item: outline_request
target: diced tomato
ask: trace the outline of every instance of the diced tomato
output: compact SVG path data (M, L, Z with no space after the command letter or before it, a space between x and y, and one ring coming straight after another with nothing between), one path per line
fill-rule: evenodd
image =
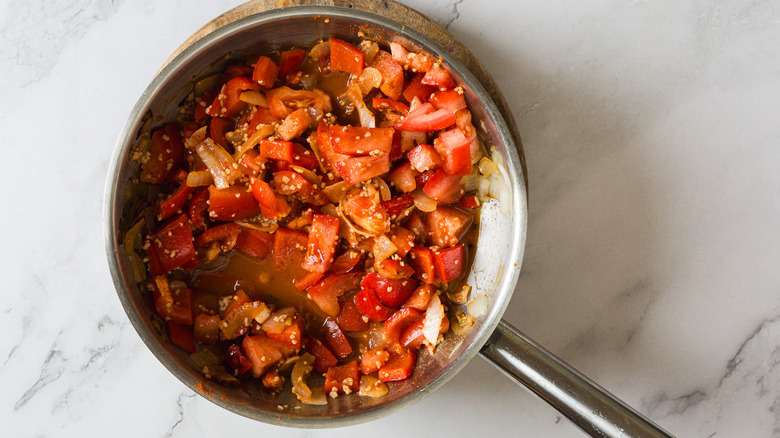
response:
M330 268L331 271L335 273L345 273L350 271L354 269L363 258L362 253L357 250L350 248L345 252L337 257L335 259L333 263Z
M409 106L399 101L391 99L381 98L372 98L372 105L375 110L380 111L387 110L399 113L405 116L409 111Z
M239 114L248 105L239 99L240 94L244 91L249 90L260 90L260 85L249 78L244 76L238 76L228 81L222 88L220 92L206 111L207 115L231 118Z
M265 167L264 165L267 160L261 156L259 152L254 149L250 149L243 154L238 163L240 172L247 176L256 178L261 177Z
M233 150L233 146L225 139L225 133L235 129L235 122L231 119L223 117L213 117L209 126L209 135L212 140L229 152Z
M447 247L456 245L460 240L472 224L474 219L472 215L456 208L444 206L440 206L435 210L427 214L427 227L429 231L432 244L441 247Z
M413 192L416 188L415 175L416 177L417 172L409 162L405 161L397 167L388 176L389 181L400 191L406 193Z
M350 297L345 300L341 306L341 310L336 319L340 327L347 332L360 332L368 330L370 326L360 313L356 305L353 297Z
M330 66L332 71L342 71L356 75L360 75L363 71L365 54L361 51L347 42L334 38L329 38L330 54Z
M286 86L276 88L266 91L266 96L269 110L275 119L282 120L293 111L300 108L306 108L311 107L324 114L330 112L332 108L329 95L322 91L317 89L311 90L294 90Z
M293 143L293 164L302 167L312 170L318 169L319 163L316 157L312 151L297 143Z
M168 332L170 340L172 343L191 353L195 353L196 349L192 329L179 324L173 321L167 321L168 328Z
M402 158L404 153L401 138L402 131L396 131L393 133L393 137L391 145L391 149L389 153L389 160L392 162Z
M283 197L276 194L270 186L264 181L260 179L250 178L251 192L255 201L259 204L260 211L265 218L272 219L279 219L287 216L291 212L291 207Z
M413 291L417 288L418 282L412 279L390 279L373 272L366 275L361 282L362 289L372 289L381 303L390 307L399 308L411 295Z
M278 123L278 121L272 114L268 108L262 107L257 107L255 110L249 123L247 134L250 135L256 131L258 126L267 124Z
M281 52L278 77L281 79L285 78L288 74L298 69L305 58L307 52L299 47Z
M297 351L302 347L302 340L304 325L304 321L302 317L296 313L293 317L285 321L285 329L280 333L267 332L267 336L273 340L291 347ZM289 320L291 323L287 324Z
M325 379L324 390L326 394L331 394L335 393L342 394L348 394L356 392L360 389L360 374L357 359L343 365L332 367L326 372Z
M408 264L402 261L393 259L380 261L375 263L374 267L379 274L386 278L401 279L410 277L415 273L413 268Z
M239 376L244 374L252 368L252 363L246 358L237 344L233 344L225 351L225 361L229 367L233 369Z
M310 182L300 174L294 171L288 170L274 172L274 184L278 193L284 195L295 195L300 198L303 202L309 203L318 206L324 205L330 202L328 198Z
M365 352L361 359L360 369L363 374L369 374L377 371L386 363L389 358L390 354L386 351L380 348L375 348Z
M390 199L390 200L382 202L381 205L385 210L389 216L393 217L398 215L408 208L414 205L414 199L411 195L405 194Z
M423 84L422 81L425 75L424 73L419 73L410 80L407 86L403 91L403 96L406 101L411 103L414 98L418 98L422 102L427 102L432 93L436 91L436 87Z
M328 273L316 284L307 289L308 296L327 314L331 316L337 316L340 310L338 300L339 297L352 290L359 288L363 272L359 271L342 274Z
M384 305L380 302L373 289L362 289L355 297L355 304L360 313L367 317L371 320L377 322L385 321L387 319L394 313L394 309L391 308Z
M282 139L283 140L290 140L301 135L314 121L309 114L308 109L301 108L290 113L277 128L277 132Z
M315 285L321 280L325 273L315 272L308 272L302 277L293 281L295 286L299 291L303 291Z
M407 155L412 168L418 172L424 172L428 170L439 168L444 162L441 156L433 146L422 144L415 147L408 152Z
M212 185L209 188L209 205L208 210L210 219L220 221L228 221L241 220L256 216L261 212L258 202L253 195L253 191L248 187L240 185L233 185L223 189L219 189Z
M464 96L455 89L448 89L450 90L436 91L430 99L430 103L437 109L445 109L453 113L458 111L467 107Z
M227 223L207 229L195 239L195 247L202 247L214 242L219 242L220 248L223 252L229 252L236 244L240 230L240 226L234 222Z
M426 226L423 221L418 212L412 212L409 217L404 224L404 227L410 230L415 236L415 242L418 244L426 244L428 239L428 231Z
M267 139L263 139L260 143L260 154L265 158L285 161L289 163L293 163L293 143L288 141Z
M321 342L315 338L310 338L307 343L306 346L307 351L313 355L315 359L313 363L313 368L315 372L322 374L326 373L328 369L337 365L338 360L332 352Z
M436 289L430 284L422 284L417 288L406 302L402 305L403 309L407 307L416 309L420 311L425 311L432 297L436 292Z
M203 188L197 191L190 201L189 206L189 216L193 227L197 228L204 224L206 211L208 210L208 205L209 191L207 188Z
M335 152L348 155L355 156L374 154L386 154L390 152L392 144L392 140L394 131L393 128L374 128L347 126L330 126L330 132L331 146Z
M190 259L195 256L195 251L192 240L193 239L189 221L186 214L182 214L172 219L155 234L152 239L154 245L162 268L165 273L179 267Z
M414 245L415 235L411 231L399 226L389 232L389 236L396 248L396 254L403 259L406 255Z
M463 243L449 248L432 251L436 275L438 279L445 283L458 278L465 272L466 258L465 249Z
M456 119L454 113L444 110L437 110L429 103L425 103L410 111L404 120L399 124L395 128L404 131L412 131L429 132L444 129L454 124Z
M426 283L433 284L435 281L435 271L433 255L429 249L422 246L416 246L410 249L410 263L413 267L415 271L415 277Z
M478 198L474 195L463 195L458 201L460 205L464 208L469 209L475 209L479 207L480 203Z
M252 80L256 82L264 88L272 88L279 73L279 67L269 58L265 56L260 56L254 68L252 76Z
M463 176L457 175L450 175L440 168L434 174L423 186L423 192L428 196L434 199L440 203L446 204L454 202L461 196L463 189L461 182Z
M323 336L323 342L338 358L346 358L352 354L352 348L342 330L333 318L327 318L322 326Z
M385 339L389 344L399 344L402 331L409 325L422 317L422 313L416 309L411 307L406 307L395 312L389 319L384 322L384 333Z
M440 133L438 141L434 141L434 146L444 159L443 168L449 175L469 175L471 172L471 159L470 142L463 134L460 129L456 128Z
M205 344L215 344L219 339L219 329L220 319L218 315L209 315L204 313L200 313L195 317L193 329L194 339L199 342Z
M300 265L303 261L305 256L306 246L308 242L308 234L304 231L288 229L290 228L279 227L275 232L273 252L274 259L276 267L281 267L287 265Z
M422 84L429 85L441 88L446 88L455 87L456 84L450 73L441 67L435 65L426 73L421 82Z
M335 173L339 174L336 164L351 157L346 155L337 153L333 150L330 139L330 127L326 124L324 120L321 120L318 126L317 135L317 145L320 151L320 153L328 168Z
M377 69L381 74L383 79L379 89L390 98L397 100L400 96L403 90L403 71L401 67L392 57L387 51L380 50L375 57L371 66Z
M410 376L414 370L417 358L417 351L413 349L399 348L390 352L390 358L380 369L378 373L379 380L386 382L403 380Z
M357 157L350 157L334 164L343 180L350 186L383 174L389 171L390 167L390 162L387 154L382 154L373 156L372 155Z
M274 243L274 234L257 230L242 227L238 236L235 247L237 249L256 258L263 259L267 258L270 253Z
M163 220L172 216L183 208L189 199L190 194L193 192L193 188L187 186L186 181L183 181L175 192L169 197L160 203L159 208L158 220Z
M171 172L179 168L184 158L184 146L180 134L180 127L176 124L169 124L153 132L151 137L150 148L148 152L148 160L142 163L142 169L140 173L140 181L153 184L159 184L163 183Z
M312 272L323 272L327 271L332 263L339 237L340 222L338 218L327 215L315 214L313 218L311 229L308 238L307 250L305 261L302 266L305 269Z
M242 352L252 364L251 372L254 377L258 378L262 376L270 367L279 362L282 358L291 353L290 348L271 339L263 334L251 336L244 336L242 343Z

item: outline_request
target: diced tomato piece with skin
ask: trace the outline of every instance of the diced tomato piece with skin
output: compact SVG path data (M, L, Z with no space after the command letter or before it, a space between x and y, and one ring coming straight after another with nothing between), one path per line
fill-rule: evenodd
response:
M451 89L447 90L434 92L429 101L436 109L445 109L453 113L458 111L467 107L465 99L462 93L460 93L455 89Z
M293 163L293 143L288 141L267 139L263 139L260 143L260 152L261 156L267 159L272 159L285 161L289 163Z
M436 288L430 284L422 284L417 288L406 302L402 306L402 308L413 308L422 312L426 310L429 303L432 297L436 292ZM431 278L434 275L431 271Z
M297 351L302 347L302 340L304 325L304 321L300 315L296 314L291 318L292 322L288 326L285 322L286 328L280 333L276 333L268 332L267 334L269 338L282 344L289 346Z
M312 151L297 143L293 143L293 164L302 167L312 170L318 169L319 163L316 157Z
M195 317L193 329L194 339L199 342L205 344L215 344L219 339L219 329L220 319L218 315L211 315L204 313L200 313Z
M410 258L410 263L415 271L415 277L426 283L433 284L435 281L435 271L433 255L429 249L422 246L415 246L409 250Z
M384 322L384 332L385 340L390 344L399 344L402 331L409 325L422 317L422 313L416 309L411 307L406 307L395 312L389 319Z
M350 297L343 301L340 312L336 318L337 321L342 330L348 332L360 332L367 331L370 327L367 321L363 319L363 317L360 313L356 305L353 297Z
M205 223L205 215L209 205L208 203L209 191L207 188L202 188L195 193L192 197L189 204L189 216L193 227L197 228Z
M414 169L410 163L405 161L393 170L388 176L389 181L400 191L404 193L408 193L414 191L416 187L415 177L418 172Z
M448 71L439 66L434 65L425 75L422 79L421 84L429 85L441 88L448 88L455 87L456 83Z
M180 134L180 127L176 124L169 124L153 132L151 137L148 161L141 164L140 181L152 184L159 184L163 183L171 172L179 168L184 159L184 146Z
M391 145L391 149L389 153L389 160L392 162L397 160L403 158L404 154L403 148L401 140L401 131L396 131L393 133L393 137Z
M401 258L405 257L414 245L415 235L410 231L400 226L395 228L389 233L389 237L396 247L396 253Z
M433 175L423 186L423 192L428 196L443 204L448 204L456 201L462 194L463 190L461 182L463 177L459 175L450 175L440 168Z
M424 222L420 216L417 212L413 212L409 217L404 224L404 227L410 230L415 236L415 242L418 244L426 244L428 239L428 231L426 226Z
M314 122L307 109L301 108L290 113L277 128L277 132L282 140L288 141L301 135Z
M325 393L329 395L334 393L341 394L348 394L359 391L360 387L360 373L357 359L343 365L332 367L326 371L324 389Z
M359 288L361 280L363 276L363 272L358 271L342 274L328 273L316 284L307 289L308 296L327 314L331 316L335 316L339 314L340 310L338 298L348 292Z
M388 154L382 154L373 156L349 157L343 161L334 163L339 174L347 184L352 185L365 181L388 172L390 168L390 163Z
M407 154L411 167L418 172L423 172L441 167L444 161L439 153L433 146L429 145L421 144L410 150Z
M371 320L377 322L381 322L387 320L394 313L394 309L391 308L384 305L380 302L373 289L362 289L355 297L355 304L360 313L367 317Z
M318 126L317 135L317 143L322 157L329 169L340 176L336 163L343 162L341 161L351 158L347 155L337 153L333 150L330 139L330 127L326 124L324 120L321 120Z
M328 270L332 264L336 248L339 238L340 220L335 217L327 215L315 214L313 218L311 229L309 233L308 240L306 257L302 267L311 272L324 272Z
M314 356L313 369L316 372L322 374L326 373L328 369L337 365L338 360L334 354L321 342L315 338L310 338L307 343L306 350Z
M278 123L278 121L272 114L268 108L262 107L257 107L250 120L248 129L247 134L250 135L256 131L258 126L267 124Z
M361 359L360 369L363 374L369 374L378 371L388 360L390 356L390 353L380 348L375 348L365 352Z
M261 156L259 152L254 149L250 149L243 154L238 163L240 171L246 176L255 178L260 177L264 170L264 166L266 159Z
M334 38L329 38L330 54L330 66L332 71L342 71L356 75L360 75L363 71L365 56L363 52L347 42Z
M372 154L386 154L390 152L392 146L393 128L377 128L346 126L331 126L330 130L331 146L336 153L354 156L359 156Z
M474 219L472 215L456 208L445 206L440 206L435 210L426 214L426 218L427 226L432 244L441 247L448 247L456 245L468 230Z
M206 230L195 239L195 247L201 247L206 246L213 242L219 242L220 248L223 252L229 252L236 244L241 227L236 222L231 222L213 227Z
M294 280L294 285L299 291L303 291L315 285L321 280L325 273L315 272L307 272L302 278Z
M261 212L258 202L253 195L253 191L249 188L241 185L236 185L230 186L224 189L219 189L212 185L209 188L208 214L210 219L220 221L228 221L241 220L256 216Z
M278 120L282 120L293 111L300 108L307 108L311 107L324 114L330 112L332 108L329 95L322 91L317 89L309 90L294 90L286 86L276 88L266 91L266 97L269 109L272 115Z
M260 259L264 259L268 257L274 244L274 234L248 228L241 228L240 232L236 241L235 248L249 255Z
M260 90L260 85L249 78L244 76L238 76L228 81L223 87L210 106L206 111L207 114L216 117L223 117L232 118L240 113L248 105L239 99L240 94L244 91L249 90Z
M260 56L254 68L252 76L252 80L256 82L264 88L272 88L279 73L279 67L269 58L265 56Z
M352 354L352 347L336 321L332 318L327 318L322 326L323 338L323 343L338 357L342 359L348 357Z
M172 216L183 208L189 199L190 194L194 191L192 187L187 186L186 181L183 181L175 192L169 197L160 203L159 208L158 220L164 220Z
M292 349L269 338L265 335L261 334L252 336L244 336L242 343L242 352L252 364L251 372L254 377L259 378L272 366L277 363L292 352Z
M429 103L425 103L410 111L408 115L394 128L404 131L413 131L426 132L437 131L452 126L456 121L454 113L444 110L437 110Z
M411 195L405 194L390 199L390 200L381 202L382 206L390 217L396 216L408 208L414 205L414 199Z
M213 117L209 126L209 137L216 143L229 152L233 151L233 146L225 139L225 133L235 129L235 123L232 119L221 117Z
M383 79L379 89L390 98L396 100L400 97L403 90L403 69L392 57L388 52L381 50L376 54L371 66L377 69L381 74Z
M390 358L380 369L378 373L379 380L386 382L403 380L409 377L412 373L416 364L417 356L417 351L413 349L400 348L390 352Z
M434 146L443 158L443 168L449 175L461 175L463 176L471 174L471 159L470 142L463 134L460 129L456 128L440 133L438 141L434 141Z
M294 48L282 52L280 56L279 69L278 77L282 79L299 68L307 53L306 51L300 48Z
M273 255L276 267L281 267L287 265L300 265L303 261L305 256L306 246L308 242L308 233L298 230L293 230L288 228L280 227L275 231Z
M366 275L361 282L362 289L372 289L381 303L389 307L398 308L409 298L418 285L417 281L413 279L390 279L373 272Z
M252 363L246 358L237 344L232 344L225 352L225 361L229 367L233 369L236 373L239 376L244 374L252 368Z
M409 106L399 101L391 99L381 98L372 98L372 105L375 110L380 111L387 110L399 113L405 116L410 110Z
M432 251L436 276L439 280L445 283L458 278L465 272L466 258L465 248L463 244L458 245L448 248Z
M314 188L312 184L297 172L286 170L280 171L274 172L274 184L278 193L282 195L291 195L302 192L312 191Z
M480 203L478 198L474 195L463 195L458 201L460 205L464 208L469 209L475 209L479 207Z
M350 248L345 252L337 257L335 259L330 268L330 271L337 273L344 273L352 271L360 262L363 258L362 253L354 249Z
M251 192L255 201L259 204L259 210L265 218L272 219L279 219L287 216L291 212L291 207L283 197L276 194L270 186L264 181L260 179L250 178Z
M191 353L195 353L196 349L194 339L192 328L181 325L173 321L167 321L168 328L168 332L170 340L172 343Z
M437 88L433 86L423 84L422 81L425 75L424 73L419 73L411 79L406 87L403 91L403 97L407 102L411 103L416 96L421 102L427 102L432 93L436 91Z
M185 213L175 217L164 226L153 236L152 240L163 271L166 272L177 268L195 256L195 249L192 241L193 239L189 221Z

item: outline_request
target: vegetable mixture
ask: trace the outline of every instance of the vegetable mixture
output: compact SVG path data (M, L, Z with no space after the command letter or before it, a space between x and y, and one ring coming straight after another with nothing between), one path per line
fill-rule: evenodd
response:
M304 403L325 404L330 397L357 392L364 396L381 397L389 391L386 383L406 379L413 373L421 347L434 354L443 334L451 330L463 335L474 321L453 305L466 303L471 288L464 282L475 243L480 199L474 192L480 168L494 168L483 154L463 93L439 59L391 43L388 52L369 39L354 45L333 37L306 49L298 47L245 60L195 83L190 97L181 105L179 121L162 126L141 138L132 158L141 164L140 182L147 190L147 206L126 235L125 247L134 264L136 278L147 286L171 342L192 354L192 362L206 377L229 385L256 379L271 391L281 391L288 378L294 394Z

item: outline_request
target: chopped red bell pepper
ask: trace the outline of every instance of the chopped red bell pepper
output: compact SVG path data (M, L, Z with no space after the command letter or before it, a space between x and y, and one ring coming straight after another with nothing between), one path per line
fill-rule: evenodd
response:
M456 83L450 74L442 67L434 65L428 72L426 72L421 82L422 84L429 85L441 88L446 88L455 87Z
M414 199L411 195L404 194L391 199L387 201L383 201L381 204L385 209L388 215L392 217L398 215L408 208L414 205Z
M283 197L276 194L268 183L260 179L250 178L251 192L255 201L259 204L259 209L263 216L268 219L279 219L287 216L291 212L291 207Z
M388 154L373 155L354 157L349 157L342 161L334 163L335 167L342 178L347 184L352 185L365 181L388 172L390 168L390 163Z
M403 91L403 97L410 104L415 97L422 102L427 102L432 94L437 88L433 86L423 84L422 81L425 75L424 73L419 73L411 79L406 87Z
M423 186L423 192L428 196L443 204L448 204L456 201L462 195L463 189L461 182L463 177L459 175L451 175L447 173L442 169L438 169L433 175Z
M348 394L356 392L360 389L360 373L357 359L343 365L331 367L326 373L325 378L324 392L329 395L334 393L341 394Z
M195 345L192 329L179 324L173 321L167 321L169 338L171 342L188 352L193 353L197 352Z
M466 258L465 248L462 243L455 246L448 248L432 251L437 278L445 283L458 278L465 272Z
M163 271L166 272L177 268L195 256L195 249L192 241L193 239L189 221L186 214L181 214L170 221L164 226L153 236L152 240Z
M349 297L342 303L340 312L336 318L339 325L345 332L359 332L368 330L370 326L360 313L356 305L353 297Z
M333 38L329 38L330 54L330 66L332 71L342 71L356 75L360 75L363 70L365 57L364 53L352 45L339 39Z
M373 272L366 275L361 282L362 289L372 289L381 303L389 307L398 308L411 296L412 292L416 289L418 284L417 280L408 278L400 279L396 279L386 278Z
M364 374L369 374L377 371L386 363L389 358L390 354L382 348L375 348L365 352L362 357L360 367L361 372Z
M410 376L414 370L417 358L417 351L413 349L398 348L397 350L390 351L390 358L380 369L378 373L379 380L386 382L403 380Z
M288 265L300 265L303 261L305 256L306 246L308 242L308 234L303 231L280 227L275 232L273 251L274 260L277 267Z
M152 133L148 155L148 159L142 162L140 176L142 182L153 184L160 184L164 182L170 173L179 168L184 158L184 146L180 134L180 127L176 124L168 124Z
M415 271L415 277L426 283L433 284L435 281L435 271L433 255L429 249L422 246L415 246L409 250L410 258L410 263Z
M259 204L253 195L253 191L248 187L240 185L233 185L223 189L218 189L213 185L209 187L208 211L210 219L220 221L228 221L241 220L256 216L262 212Z
M443 168L449 175L469 175L471 172L471 159L470 142L458 127L441 133L440 132L438 141L434 141L434 146L443 158Z
M231 118L239 114L247 105L247 104L239 99L240 94L244 91L249 90L260 90L261 88L259 84L244 76L237 76L226 83L222 88L206 112L208 114L215 117L224 117Z
M233 369L239 376L244 374L252 368L252 363L246 358L237 344L233 344L225 351L225 361L229 367Z
M327 215L315 214L312 221L311 229L308 236L307 253L302 267L311 272L324 272L328 270L333 261L334 255L339 239L340 220L335 217Z
M300 48L295 48L281 52L280 57L278 78L283 79L289 74L297 70L305 58L307 53L306 51Z
M435 210L426 214L426 216L430 239L432 244L441 247L448 247L456 245L473 223L474 219L472 215L457 208L445 206L440 206Z
M206 246L213 242L219 242L220 248L223 252L229 252L236 244L239 233L241 229L239 225L234 222L224 224L220 225L208 229L198 236L195 240L195 247L201 247Z
M401 307L408 307L416 309L420 311L425 311L432 297L436 292L436 288L429 284L422 284L414 291L410 297ZM433 277L433 273L431 273L431 277Z
M340 309L338 301L339 297L352 290L359 288L363 272L357 271L343 274L328 273L316 284L307 289L308 296L327 314L331 316L335 316L339 314Z
M338 360L332 352L319 340L315 338L310 338L306 345L306 350L314 356L313 368L315 372L322 374L326 373L328 369L337 365Z
M225 137L226 133L235 129L235 122L231 119L223 117L213 117L209 126L209 137L217 144L229 152L233 152L233 146L229 143Z
M189 216L193 227L198 228L204 224L206 219L206 212L209 206L208 200L209 196L209 190L206 188L200 188L192 197L189 204Z
M406 307L397 311L388 319L384 323L384 332L385 340L390 344L398 344L403 330L412 323L421 318L424 315L418 310L411 307Z
M348 340L336 321L332 318L327 318L322 326L323 336L323 342L338 358L345 358L350 356L353 350Z
M371 65L381 73L383 79L379 89L387 96L392 99L397 100L400 96L403 90L403 70L399 64L393 59L391 54L381 49L376 55Z
M447 90L434 92L429 101L436 109L445 109L453 113L455 113L460 110L466 108L467 106L464 96L455 89L451 89Z
M417 187L415 179L417 172L408 161L405 161L388 175L389 182L398 190L404 193L408 193L414 191Z
M165 220L181 210L186 205L190 195L193 191L192 187L187 186L185 176L185 181L181 182L179 188L169 197L161 202L159 206L159 213L157 217L158 220Z
M263 139L260 144L260 152L261 156L267 159L272 159L285 161L289 163L293 163L293 143L288 141L281 140Z
M360 251L350 248L342 254L336 257L330 268L330 271L336 273L344 273L352 271L360 262L364 258Z
M456 121L455 114L443 109L437 110L429 103L425 103L410 111L408 115L394 128L404 131L409 131L428 132L441 130L453 125Z
M252 75L252 80L256 82L261 86L265 88L272 88L279 73L279 67L269 58L265 56L260 56L254 68Z
M274 243L274 234L248 228L241 228L240 232L236 241L235 248L254 257L261 259L267 258L270 253Z
M380 302L373 289L362 289L355 297L355 304L360 313L373 321L378 322L384 321L394 314L394 309L391 308L384 305Z

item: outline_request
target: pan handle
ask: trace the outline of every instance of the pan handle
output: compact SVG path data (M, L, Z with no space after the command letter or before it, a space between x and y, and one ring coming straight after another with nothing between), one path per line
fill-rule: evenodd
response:
M673 438L673 436L607 391L502 320L481 351L482 356L508 376L547 402L590 436L615 438L620 437L655 437Z

